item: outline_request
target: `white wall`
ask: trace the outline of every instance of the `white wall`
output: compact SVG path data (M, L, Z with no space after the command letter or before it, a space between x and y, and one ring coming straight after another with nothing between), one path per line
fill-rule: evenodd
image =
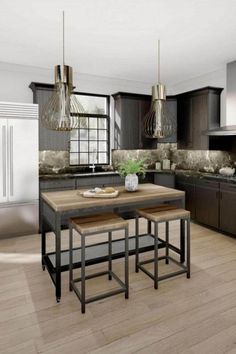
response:
M47 83L53 83L54 77L54 70L53 66L50 70L33 67L3 63L0 62L0 101L28 102L28 103L32 102L32 91L28 87L31 81ZM74 73L74 83L77 91L107 94L112 94L119 91L131 92L147 94L151 93L151 84L133 81L102 77L85 74L78 74Z
M30 103L33 103L33 95L32 90L28 87L31 82L54 83L54 70L53 66L50 70L40 68L4 63L0 62L0 101L6 101ZM74 73L74 77L73 81L77 91L111 95L119 91L130 92L144 94L151 94L151 84L133 81L102 77L86 74L82 74ZM113 148L114 119L112 119L114 114L114 103L112 98L111 100L111 148Z
M172 85L169 89L169 93L176 94L196 89L207 86L211 86L224 88L224 89L221 94L221 126L232 124L232 122L227 122L226 111L226 65L223 69L206 74L189 80L183 81L177 84Z
M33 67L3 63L0 62L0 101L28 102L32 102L32 91L28 87L31 81L49 83L53 83L54 67L49 70ZM131 92L145 94L151 94L151 89L152 83L144 83L140 82L95 76L87 74L74 74L74 85L76 86L76 90L83 92L88 92L106 94L110 95L118 91ZM223 69L197 77L192 79L168 86L167 89L168 94L175 94L207 86L223 87L224 89L221 95L221 126L234 123L230 122L227 122L226 111L226 65ZM111 112L113 116L113 103L111 100Z

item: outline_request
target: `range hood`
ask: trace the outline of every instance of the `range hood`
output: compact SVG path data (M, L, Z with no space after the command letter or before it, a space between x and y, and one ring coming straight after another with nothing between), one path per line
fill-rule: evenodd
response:
M226 116L228 121L236 123L236 61L234 61L227 64L227 70L226 91ZM231 136L236 135L236 125L229 125L225 126L206 131L206 135L213 136Z
M211 136L229 136L236 135L236 125L232 125L234 126L225 126L215 129L206 131L206 135Z

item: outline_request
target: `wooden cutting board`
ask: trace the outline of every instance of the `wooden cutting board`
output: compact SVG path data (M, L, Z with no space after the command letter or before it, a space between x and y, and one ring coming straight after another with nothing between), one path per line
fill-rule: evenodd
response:
M89 190L87 191L86 191L80 194L84 197L89 198L115 198L119 195L119 191L117 189L115 192L109 193L96 193L92 192Z

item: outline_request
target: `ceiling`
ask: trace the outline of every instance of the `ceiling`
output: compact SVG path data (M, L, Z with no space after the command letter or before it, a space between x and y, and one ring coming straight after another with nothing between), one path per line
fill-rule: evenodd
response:
M155 83L157 79L157 38L161 39L161 75L162 81L168 84L174 84L224 67L226 63L236 59L236 0L230 0L83 0L17 0L13 1L1 0L0 5L0 61L43 68L51 68L61 62L62 52L62 16L61 11L65 9L66 53L66 64L71 65L76 72L150 83Z

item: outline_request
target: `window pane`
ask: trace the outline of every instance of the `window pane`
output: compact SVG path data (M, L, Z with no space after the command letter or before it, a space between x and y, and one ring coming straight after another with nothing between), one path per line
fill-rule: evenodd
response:
M80 143L80 151L83 152L88 152L88 142L84 141L83 141L81 142Z
M89 121L89 128L92 129L97 129L97 118L90 118Z
M86 113L95 114L107 114L107 97L91 96L83 95L79 94L81 95L76 95L77 100L81 103Z
M105 118L100 118L98 119L99 125L99 129L107 129L107 119Z
M73 152L78 152L78 141L71 141L70 144L70 151Z
M73 165L78 165L79 161L78 160L78 156L80 155L76 154L70 154L70 164Z
M97 141L93 141L89 142L89 151L92 152L97 151Z
M80 164L88 164L88 154L86 153L80 153Z
M107 142L99 142L99 151L104 151L102 152L107 151Z
M86 129L80 129L79 132L80 132L79 137L80 140L88 140L88 130Z
M94 130L90 129L89 132L89 140L97 140L97 130Z
M107 154L105 153L100 153L98 154L99 158L99 163L107 163Z
M78 140L78 129L73 129L70 134L71 141L72 140Z
M80 117L79 120L79 128L88 128L88 118L86 117Z
M107 131L105 130L99 130L99 140L107 140Z
M89 154L89 163L91 164L95 163L93 164L96 164L98 163L98 159L97 152L96 153L92 152L90 153Z

